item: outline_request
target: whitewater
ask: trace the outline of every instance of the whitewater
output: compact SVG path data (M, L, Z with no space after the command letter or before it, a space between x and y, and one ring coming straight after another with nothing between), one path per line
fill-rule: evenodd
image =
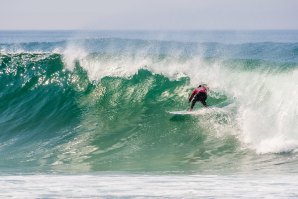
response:
M222 197L224 192L228 198L274 197L297 197L298 133L298 31L273 31L187 31L183 32L117 31L0 31L0 168L2 197L66 197L141 198L152 197L167 198ZM204 82L209 88L207 103L217 111L203 111L195 115L170 115L169 111L185 110L189 109L188 98L193 88ZM204 109L198 103L194 109ZM45 188L49 184L54 188Z

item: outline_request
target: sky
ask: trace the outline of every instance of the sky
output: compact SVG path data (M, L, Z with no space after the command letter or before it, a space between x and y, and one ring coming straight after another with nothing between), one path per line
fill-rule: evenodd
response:
M0 0L1 9L0 16L0 30L72 30L83 29L106 30L206 30L227 30L231 29L235 30L266 29L298 29L298 0Z

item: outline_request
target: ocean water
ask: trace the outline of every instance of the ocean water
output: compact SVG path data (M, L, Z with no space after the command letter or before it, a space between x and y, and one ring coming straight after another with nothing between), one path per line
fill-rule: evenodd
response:
M125 31L0 31L0 147L0 197L51 198L71 197L94 198L195 198L199 197L220 198L254 198L258 197L283 198L298 197L297 181L298 165L298 31L294 30L272 31L180 31L173 32ZM205 82L209 87L207 103L219 111L206 111L196 115L170 115L168 111L186 110L189 106L188 97L193 88ZM202 109L201 105L197 104L195 109Z

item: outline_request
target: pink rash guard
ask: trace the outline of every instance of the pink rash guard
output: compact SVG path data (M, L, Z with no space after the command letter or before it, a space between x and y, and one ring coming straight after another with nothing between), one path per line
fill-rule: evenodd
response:
M204 86L200 86L202 87L195 88L192 93L189 99L189 103L193 98L193 97L197 95L199 93L203 93L207 94L207 88Z

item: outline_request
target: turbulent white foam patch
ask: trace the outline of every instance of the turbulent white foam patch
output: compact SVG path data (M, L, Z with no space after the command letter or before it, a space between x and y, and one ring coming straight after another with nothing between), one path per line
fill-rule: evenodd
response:
M298 105L297 101L298 97L298 83L297 70L284 73L274 73L276 74L268 73L266 74L260 73L252 75L250 79L251 84L246 87L243 87L243 92L238 92L238 99L240 100L238 119L240 126L241 124L243 141L250 144L259 153L267 153L271 152L276 153L281 152L285 152L293 150L298 147Z
M222 198L223 196L226 198L266 198L269 196L273 198L289 198L298 196L297 190L298 180L296 175L287 176L287 175L278 176L272 175L268 176L264 175L235 175L231 176L211 175L66 175L24 175L22 176L1 176L0 185L1 190L0 195L1 198Z

